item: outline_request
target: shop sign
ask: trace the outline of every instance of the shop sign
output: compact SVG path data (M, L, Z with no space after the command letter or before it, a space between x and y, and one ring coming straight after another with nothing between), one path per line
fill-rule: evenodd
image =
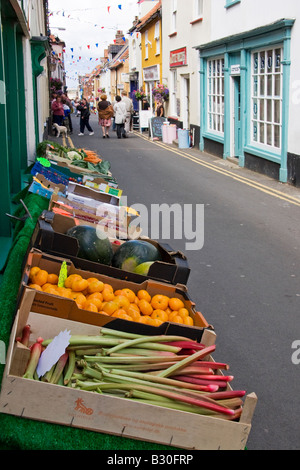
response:
M186 47L185 47L172 51L170 51L170 67L177 67L187 65L187 52Z
M238 64L236 65L232 65L231 68L231 75L240 75L240 65Z
M153 66L149 67L143 69L144 79L144 81L159 81L160 77L159 73L159 69L158 65Z

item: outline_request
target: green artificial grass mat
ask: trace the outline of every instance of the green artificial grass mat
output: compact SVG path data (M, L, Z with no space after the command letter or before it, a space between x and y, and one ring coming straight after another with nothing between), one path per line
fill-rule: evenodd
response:
M175 448L158 444L141 441L65 426L37 421L0 413L0 450L128 450L132 451L139 450L175 450ZM10 250L2 280L0 291L0 341L4 342L7 350L12 326L17 307L17 298L22 276L22 268L30 242L31 237L37 221L42 212L48 208L49 201L43 197L23 191L22 198L33 219L27 218L24 222L16 221L12 246ZM26 213L22 205L19 205L15 213L21 218ZM5 365L0 364L0 382L2 382Z

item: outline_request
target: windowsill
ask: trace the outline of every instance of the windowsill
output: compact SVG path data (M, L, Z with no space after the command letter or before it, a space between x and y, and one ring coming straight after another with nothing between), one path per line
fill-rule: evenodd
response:
M170 38L173 37L177 36L177 32L174 32L168 35Z
M192 25L196 24L203 21L203 17L199 17L199 18L193 20L189 23Z
M229 3L225 5L226 10L227 9L241 2L241 0L233 0L229 5Z

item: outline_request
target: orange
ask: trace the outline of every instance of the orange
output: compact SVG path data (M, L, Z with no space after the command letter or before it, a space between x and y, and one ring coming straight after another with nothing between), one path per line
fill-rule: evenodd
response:
M157 318L151 318L151 321L147 324L150 324L151 326L155 326L157 327L161 325L164 322Z
M185 317L184 318L184 324L190 326L194 326L194 322L192 318L193 317L187 316Z
M160 309L164 310L168 307L169 299L166 295L161 294L157 294L152 297L151 304L154 310L155 309Z
M173 319L174 317L179 315L178 311L172 311L172 312L168 314L168 319L169 321L173 321Z
M138 299L142 300L143 299L149 302L150 304L151 300L151 296L150 295L146 290L142 289L138 291L137 294Z
M151 315L151 318L154 319L158 319L162 322L168 321L168 315L165 311L160 309L155 309Z
M81 292L88 288L88 283L86 279L75 279L72 283L72 287L71 285L72 290L76 292Z
M76 303L79 308L83 308L84 305L86 301L86 297L80 292L72 292L70 295L70 296Z
M115 296L113 292L108 288L105 288L105 286L102 292L103 300L105 301L109 301L113 300Z
M178 310L178 314L184 318L190 315L189 314L189 313L188 309L184 308L181 308Z
M130 304L130 302L127 296L123 295L122 295L115 296L114 301L114 302L118 303L119 307L125 309L123 310L127 310Z
M52 284L47 282L41 286L43 291L44 291L49 287L53 288L56 287Z
M89 277L91 278L87 278L87 280L89 284L94 281L98 281L99 280L95 277Z
M43 287L43 291L50 294L57 295L57 291L53 285L49 284L48 284L44 290L44 285Z
M149 315L141 315L139 321L139 323L148 324L150 324L149 321L151 322L152 319L151 318Z
M72 290L70 288L60 287L56 287L56 291L57 295L68 298L71 298Z
M104 289L108 289L109 291L113 293L114 291L113 287L111 287L113 286L107 283L104 283L103 287Z
M172 320L169 320L175 323L178 323L183 324L184 322L183 318L179 315L176 315L172 317Z
M119 289L114 291L115 296L121 295L122 293L122 289Z
M102 310L101 310L97 313L108 316L108 314Z
M94 293L87 295L87 298L90 300L95 298L100 300L103 301L103 297L102 293L98 292L94 292Z
M95 293L97 292L101 293L102 292L104 287L104 283L102 281L95 279L91 281L87 280L88 284L87 290L89 294Z
M131 289L127 288L123 288L121 291L122 295L124 295L128 298L130 302L134 302L136 296L134 292Z
M132 318L128 315L124 309L119 309L117 310L110 316L119 318L124 319L130 321L132 321Z
M41 286L42 286L47 282L48 276L48 272L45 270L40 269L39 271L34 274L32 278L32 282L33 284L37 284Z
M55 273L51 273L49 274L48 275L47 282L51 284L56 285L58 284L58 279L59 281L58 275L54 274Z
M139 321L141 316L140 311L138 307L135 303L131 303L127 310L126 311L129 316L135 321L137 322Z
M95 305L96 306L98 311L102 309L103 303L100 299L96 297L90 298L90 296L88 296L87 299L87 303L91 303Z
M34 268L33 266L30 270L29 276L29 280L32 281L33 277L37 274L38 271L40 271L40 268L36 266Z
M69 275L65 281L65 287L68 288L72 288L72 284L75 279L82 279L82 276L81 276L77 274L71 274L73 275Z
M91 311L94 312L98 312L98 309L96 305L90 301L86 301L83 305L85 310Z
M30 287L37 290L42 291L42 287L37 284L29 284L29 288Z
M151 315L153 311L153 307L152 306L149 302L144 299L142 299L138 302L138 306L140 310L143 315L147 315L149 316Z
M179 311L180 308L184 308L185 307L184 303L181 299L174 297L173 297L169 299L169 308L170 306L171 310L175 310Z
M105 312L109 315L112 315L115 311L119 309L119 306L117 302L111 301L109 301L104 304L103 303L102 310Z

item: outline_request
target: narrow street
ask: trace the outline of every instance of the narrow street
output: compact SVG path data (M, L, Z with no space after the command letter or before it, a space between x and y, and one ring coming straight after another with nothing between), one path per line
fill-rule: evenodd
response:
M114 131L110 130L110 139L103 139L95 116L90 119L96 135L79 137L79 119L73 116L74 133L71 137L75 147L83 147L97 151L100 156L111 163L111 170L128 199L128 205L144 204L151 214L151 205L157 204L204 205L204 243L201 249L186 251L186 239L175 239L173 226L170 231L170 240L160 240L169 243L174 250L181 250L186 254L191 270L188 286L190 296L209 323L214 326L217 337L217 350L213 359L228 362L234 375L233 388L257 393L258 401L247 446L250 450L263 449L293 450L299 448L299 425L296 411L299 393L299 365L292 362L293 342L300 340L300 324L299 320L300 302L300 245L299 228L300 194L299 190L239 167L233 163L202 153L195 149L180 150L177 146L150 141L147 134L131 133L128 139L118 140Z

